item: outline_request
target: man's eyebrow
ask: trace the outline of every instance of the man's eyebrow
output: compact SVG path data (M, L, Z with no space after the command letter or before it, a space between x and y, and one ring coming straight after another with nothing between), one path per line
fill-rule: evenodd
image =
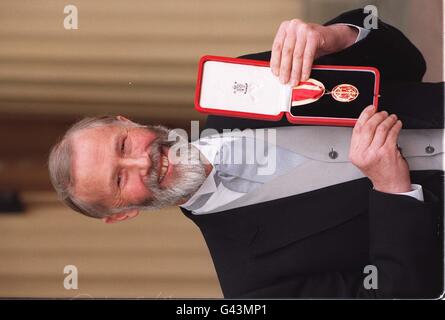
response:
M115 182L116 182L116 176L118 172L118 167L115 163L113 166L111 175L108 180L108 184L110 188L111 192L113 196L117 193L117 186ZM120 133L115 134L113 138L112 143L113 153L112 151L113 156L119 156L120 152L120 143L122 135L121 131Z

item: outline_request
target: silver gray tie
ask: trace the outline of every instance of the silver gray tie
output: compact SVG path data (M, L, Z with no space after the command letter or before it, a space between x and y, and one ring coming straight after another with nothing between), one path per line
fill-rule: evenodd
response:
M262 143L262 161L256 161L256 151L258 146L252 138L246 137L241 137L243 143L224 143L217 154L214 166L216 171L213 177L217 188L221 182L227 189L241 193L245 193L252 192L258 187L270 180L305 162L306 158L291 151L280 147L259 141L258 143ZM206 193L198 197L187 209L193 211L198 209L205 205L213 193ZM258 174L271 164L271 160L275 164L273 172L266 174ZM243 160L240 164L234 161L237 156ZM252 160L252 155L255 155Z
M230 190L242 193L247 193L252 191L264 183L280 175L284 174L289 170L299 165L304 162L306 158L286 149L260 141L255 141L251 138L246 137L242 137L242 143L237 143L224 144L217 155L219 162L215 164L216 173L214 177L216 185L222 184ZM231 155L227 156L224 153L228 151L235 155L236 151L239 158L244 161L240 163L234 163L234 156ZM274 170L265 174L260 174L272 163ZM262 143L261 152L257 152L258 144ZM237 150L234 146L242 146L241 150ZM261 162L256 156L261 155Z

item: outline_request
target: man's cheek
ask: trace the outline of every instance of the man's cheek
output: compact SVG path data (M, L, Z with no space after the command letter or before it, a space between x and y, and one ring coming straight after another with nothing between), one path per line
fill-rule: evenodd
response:
M148 198L150 198L152 193L149 187L144 185L142 182L137 184L129 186L126 191L128 197L126 198L128 199L133 203L137 203L143 201Z
M148 132L148 133L144 130L133 136L133 140L136 148L138 148L142 151L146 150L151 144L156 137L156 135L150 132Z

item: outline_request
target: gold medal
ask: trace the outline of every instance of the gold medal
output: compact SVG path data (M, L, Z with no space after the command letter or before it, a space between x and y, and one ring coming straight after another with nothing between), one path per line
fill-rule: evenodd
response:
M355 86L348 84L339 84L333 88L330 94L336 100L340 102L350 102L354 100L359 96L359 92L358 90Z

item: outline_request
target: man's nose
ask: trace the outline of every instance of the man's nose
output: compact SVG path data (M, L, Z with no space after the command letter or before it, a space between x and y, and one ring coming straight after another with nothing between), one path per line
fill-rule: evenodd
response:
M142 155L144 156L133 157L129 157L122 159L122 165L127 168L130 169L135 169L140 171L140 174L144 176L147 175L149 170L151 166L151 162L148 156L146 155Z

